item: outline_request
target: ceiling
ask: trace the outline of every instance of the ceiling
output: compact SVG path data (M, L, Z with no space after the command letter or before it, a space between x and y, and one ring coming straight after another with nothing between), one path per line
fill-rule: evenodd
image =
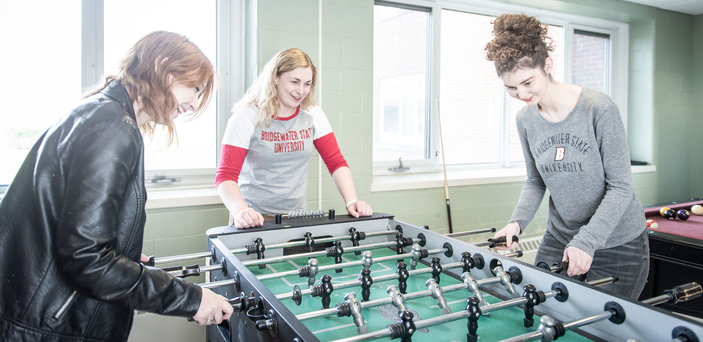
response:
M703 14L703 0L624 0L626 1L659 8L667 10L689 14L694 15L698 15Z

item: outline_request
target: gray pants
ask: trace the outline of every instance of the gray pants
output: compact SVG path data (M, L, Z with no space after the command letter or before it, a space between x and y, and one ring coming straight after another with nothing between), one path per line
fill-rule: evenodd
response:
M645 230L640 236L625 244L607 249L596 250L591 267L587 274L587 280L596 280L611 276L617 276L619 280L614 283L600 286L598 288L627 297L633 300L637 300L645 285L649 270L650 262L648 237ZM544 262L550 265L561 262L565 246L554 238L548 231L544 236L536 256L535 263Z

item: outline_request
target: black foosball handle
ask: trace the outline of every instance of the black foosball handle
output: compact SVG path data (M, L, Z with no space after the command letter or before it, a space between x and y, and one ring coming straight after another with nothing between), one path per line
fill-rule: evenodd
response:
M554 273L561 273L566 274L569 266L569 262L567 261L562 261L558 264L556 272ZM585 281L587 277L587 273L586 273L578 275L572 277L576 279L579 281Z
M488 246L489 248L502 247L507 247L507 240L505 236L500 236L502 237L494 238L489 238L487 241L489 242ZM519 240L518 236L514 235L512 238L513 243L514 242L519 242Z

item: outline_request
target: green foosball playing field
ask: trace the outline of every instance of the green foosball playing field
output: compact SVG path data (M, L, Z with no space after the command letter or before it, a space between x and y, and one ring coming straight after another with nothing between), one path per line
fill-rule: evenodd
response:
M477 335L480 341L496 341L535 331L539 325L539 317L535 315L533 327L523 327L524 312L522 307L514 306L493 311L479 318ZM334 313L328 316L302 320L304 324L322 341L330 341L347 337L358 335L357 327L351 317L338 317ZM466 318L419 329L412 335L412 341L466 341L468 319ZM361 312L369 332L386 329L386 326L398 321L398 310L392 303L363 308ZM405 300L404 304L413 315L415 321L441 316L442 312L436 301L428 292L427 296ZM295 285L307 290L307 277L303 278L296 275L261 280L276 295L292 293ZM296 315L304 314L323 309L321 298L307 294L302 297L302 304L298 307L292 299L287 298L280 300ZM257 276L274 273L295 270L309 263L305 257L280 263L270 264L263 270L254 265L248 268ZM326 274L331 276L333 285L359 279L361 266L352 266L337 274L334 270L320 271L317 275L315 284L319 284L322 276ZM467 309L467 299L473 294L465 288L449 292L443 291L448 306L453 313ZM336 304L345 302L345 294L355 292L357 300L362 301L362 288L357 285L353 287L335 288L331 294L329 307L334 309ZM389 297L387 290L390 285L398 285L398 279L394 279L384 281L374 281L371 287L369 300ZM421 291L428 291L425 285L427 279L433 276L428 272L408 277L406 294ZM371 275L374 279L379 276L397 273L396 261L373 262ZM439 285L443 287L463 283L448 274L441 273ZM569 330L560 340L567 341L591 341L589 339ZM372 250L373 258L396 255L396 251L386 248ZM345 252L342 263L362 260L362 256ZM334 264L334 258L318 257L318 267ZM496 303L502 300L483 291L484 297L488 303ZM418 262L417 269L430 269L427 265ZM521 294L524 283L516 286L516 290ZM410 260L405 260L410 271ZM557 301L553 297L546 301ZM539 311L539 306L535 306L535 311ZM546 292L551 289L538 289ZM389 340L385 337L376 340Z

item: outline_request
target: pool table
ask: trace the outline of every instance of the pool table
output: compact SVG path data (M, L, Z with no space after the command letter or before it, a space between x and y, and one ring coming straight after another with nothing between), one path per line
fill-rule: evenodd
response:
M645 299L661 294L664 290L676 285L694 281L703 282L703 216L691 214L689 219L684 221L679 219L669 220L659 215L659 209L664 206L676 210L683 209L690 210L691 206L697 204L703 205L703 197L682 202L654 205L644 209L646 218L655 220L658 224L658 228L648 228L651 261L648 282L639 299ZM664 304L660 306L672 311L703 318L703 299L699 298L689 302L679 303L675 305Z

